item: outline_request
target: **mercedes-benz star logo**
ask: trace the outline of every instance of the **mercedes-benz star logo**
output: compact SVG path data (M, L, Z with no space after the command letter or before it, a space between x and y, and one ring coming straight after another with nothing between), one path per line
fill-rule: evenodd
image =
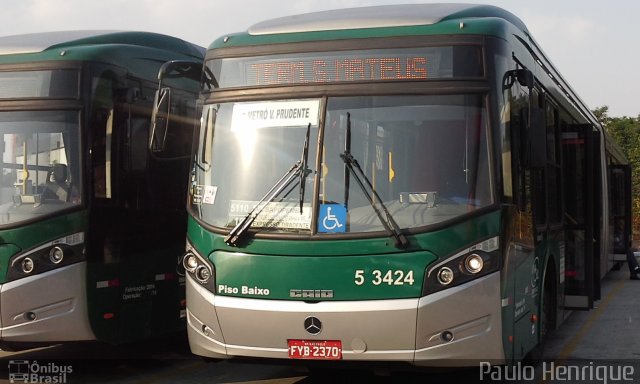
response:
M322 330L322 323L318 318L311 316L305 319L304 323L304 327L306 331L312 335L315 335L319 334Z

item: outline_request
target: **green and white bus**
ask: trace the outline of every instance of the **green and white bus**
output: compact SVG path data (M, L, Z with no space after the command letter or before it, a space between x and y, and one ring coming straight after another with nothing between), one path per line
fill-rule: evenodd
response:
M173 37L146 32L68 31L0 37L0 249L0 344L3 349L22 349L33 345L84 340L97 340L116 344L184 329L184 281L176 272L176 264L183 253L187 219L185 209L195 113L195 97L200 87L198 81L172 77L170 72L162 73L163 82L174 87L172 106L177 118L169 123L177 127L164 140L164 146L148 151L155 90L158 86L159 71L166 61L175 60L200 62L197 72L201 72L205 49ZM186 71L188 66L173 64L174 69Z
M291 360L332 360L406 363L417 366L476 366L481 361L509 364L539 353L547 333L559 325L574 308L590 308L599 297L601 279L630 241L630 191L628 162L584 104L544 54L521 20L507 11L491 6L456 4L418 4L344 9L285 17L258 23L245 32L220 37L209 46L204 65L212 86L201 93L202 116L190 190L187 252L185 256L188 335L193 353L210 358L252 357Z

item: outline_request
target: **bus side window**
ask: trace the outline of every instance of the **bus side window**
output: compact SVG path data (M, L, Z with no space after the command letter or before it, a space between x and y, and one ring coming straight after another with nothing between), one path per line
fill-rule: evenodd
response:
M548 216L549 224L554 225L560 225L562 222L562 201L557 197L562 195L561 183L562 173L562 169L560 151L560 127L558 110L551 102L547 101L545 108L546 113L547 141L546 149L547 153L547 196Z
M147 167L147 154L148 128L149 120L148 116L132 116L129 125L129 131L127 135L129 143L128 144L128 171L136 172L139 171L144 171Z
M511 129L512 133L513 153L512 162L513 160L514 178L513 180L514 184L515 200L519 210L523 212L527 210L527 206L530 201L530 176L529 172L524 165L525 148L522 144L522 136L525 134L527 110L526 108L521 108L511 118L512 125Z
M123 113L122 115L128 116L128 121L122 121L122 126L120 130L123 134L122 157L122 173L120 186L119 190L126 206L138 209L146 208L150 208L153 201L149 195L150 185L149 187L150 179L148 176L148 148L147 144L149 127L149 116L131 115Z
M92 157L93 179L93 191L95 197L108 199L112 198L112 187L111 168L112 146L113 120L113 110L108 110L100 109L96 114L92 123L93 129Z
M112 80L101 77L94 80L95 97L94 98L93 115L90 124L92 139L91 150L93 195L97 198L112 199L112 156L114 125L113 92Z

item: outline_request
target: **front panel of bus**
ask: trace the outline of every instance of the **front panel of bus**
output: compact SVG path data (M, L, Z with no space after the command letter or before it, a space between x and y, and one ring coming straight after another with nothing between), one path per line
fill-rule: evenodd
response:
M472 361L503 361L501 281L501 212L498 204L497 161L494 148L500 134L492 106L497 99L492 92L494 57L481 38L466 37L452 40L408 38L403 40L385 39L333 43L327 42L271 47L263 53L253 47L210 51L207 64L219 87L209 94L204 106L190 189L188 251L186 256L189 335L192 352L209 357L251 356L292 359L390 360L426 365L468 365Z
M1 338L4 343L39 341L92 339L93 335L86 319L85 280L86 267L84 247L87 236L84 159L82 126L81 71L80 64L53 64L5 65L0 70L0 126L2 161L0 165L0 237L1 286L0 290Z

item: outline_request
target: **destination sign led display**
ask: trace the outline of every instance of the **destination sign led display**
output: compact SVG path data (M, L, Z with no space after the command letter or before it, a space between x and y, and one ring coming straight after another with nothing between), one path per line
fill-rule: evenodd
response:
M458 77L478 77L483 75L479 48L467 46L448 47L436 47L329 52L309 53L218 59L208 61L207 65L216 77L221 88L305 84L317 84L350 82L417 81Z
M424 56L420 57L410 56L406 57L378 57L321 59L273 62L250 64L248 72L249 82L258 85L293 84L339 82L388 80L427 79L433 66L430 58Z

